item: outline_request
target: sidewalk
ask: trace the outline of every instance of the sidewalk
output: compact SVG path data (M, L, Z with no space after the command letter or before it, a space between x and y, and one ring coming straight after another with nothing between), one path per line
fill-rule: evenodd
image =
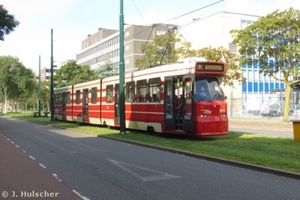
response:
M0 135L0 199L13 199L17 200L28 199L46 199L77 200L82 199L63 183L57 179L24 153L17 146L13 144L9 141L2 135Z
M247 118L230 118L229 121L229 131L231 132L246 133L258 134L258 135L274 137L290 138L294 138L293 131L293 126L292 122L283 122L283 120L279 118L253 118L255 119Z

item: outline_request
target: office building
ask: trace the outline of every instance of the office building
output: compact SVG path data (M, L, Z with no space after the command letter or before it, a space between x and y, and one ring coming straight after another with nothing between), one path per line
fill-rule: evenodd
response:
M82 48L81 52L77 54L77 64L82 65L89 65L93 69L108 63L112 65L119 66L119 32L115 30L100 28L96 33L92 35L88 35L86 39L82 41ZM168 31L168 27L160 25L152 26L148 26L132 25L125 28L124 31L124 55L125 69L128 70L134 68L134 61L143 57L143 55L140 48L143 43L151 43L156 34L164 34Z

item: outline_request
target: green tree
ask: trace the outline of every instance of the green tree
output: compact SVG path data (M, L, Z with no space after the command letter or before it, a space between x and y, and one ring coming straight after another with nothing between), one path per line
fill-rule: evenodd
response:
M135 64L135 66L141 69L152 67L175 62L179 59L179 50L183 50L181 49L176 49L176 44L180 43L181 41L179 34L176 33L175 30L170 30L167 34L161 35L156 35L153 40L153 43L148 43L148 42L141 45L141 50L144 55L144 57L140 59L136 59Z
M286 86L285 91L285 101L283 121L288 121L290 98L291 90L291 86L300 81L293 77L297 76L300 58L300 12L292 8L281 12L277 10L261 18L257 21L243 30L232 30L231 32L234 37L233 43L238 44L240 54L243 56L242 63L250 65L259 65L260 69L260 72L267 76L270 76L279 81L284 82ZM281 72L284 76L280 77L278 72ZM269 62L270 58L275 62Z
M172 63L177 62L180 58L195 57L203 57L211 61L226 61L226 73L222 82L226 85L232 86L236 80L240 83L245 82L245 79L242 77L240 61L240 55L233 53L226 49L222 47L216 48L208 47L196 50L191 48L191 43L182 39L182 37L176 32L173 34L159 35L155 36L154 41L152 44L145 43L141 45L141 49L145 56L141 59L137 59L135 63L137 67L142 69L151 67L159 65L160 61L163 60L162 64ZM167 57L162 59L163 51L168 52ZM167 48L169 44L169 49Z
M41 100L42 107L45 112L45 110L49 111L50 109L50 82L48 81L42 81L41 84L41 97L40 102Z
M94 72L97 77L102 79L103 78L116 75L119 74L118 70L118 66L112 64L110 60L108 58L105 62L105 64L101 66L98 66L94 71Z
M226 63L226 73L223 80L224 85L233 86L235 81L237 81L240 83L245 82L245 80L242 76L241 69L240 60L241 60L240 56L234 53L233 53L226 49L222 47L216 48L210 47L206 47L198 50L195 50L193 54L198 57L202 57L208 59L206 60L215 61L221 61Z
M4 102L4 106L3 113L7 113L7 101L10 100L14 102L22 102L22 98L28 98L31 94L34 88L35 84L34 74L32 70L27 68L20 62L18 58L16 58L9 56L0 56L0 99Z
M16 20L15 19L13 15L9 14L7 10L5 9L3 5L0 5L0 40L4 41L4 36L5 34L9 34L10 32L14 31L15 27L17 27L19 24L20 23Z
M75 61L70 61L65 65L61 67L61 68L57 70L54 76L54 87L62 87L79 83L86 82L91 80L95 80L97 78L93 70L90 69L90 66L85 65L83 66L78 65Z

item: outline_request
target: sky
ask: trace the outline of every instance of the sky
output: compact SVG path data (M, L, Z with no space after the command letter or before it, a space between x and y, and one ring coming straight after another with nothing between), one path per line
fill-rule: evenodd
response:
M150 25L154 23L161 23L174 24L185 29L187 24L191 24L195 18L199 18L223 11L235 12L263 16L278 9L282 10L292 7L300 10L300 0L111 0L109 1L103 0L0 0L0 4L21 23L16 29L8 35L4 35L4 41L0 41L0 56L8 55L19 58L25 67L29 68L38 73L39 66L49 68L51 65L51 30L53 30L53 51L54 65L61 66L61 63L71 59L76 59L76 54L81 52L81 42L86 38L88 34L93 34L97 32L99 28L119 29L120 7L121 2L123 2L124 23L129 25L133 24L146 25Z

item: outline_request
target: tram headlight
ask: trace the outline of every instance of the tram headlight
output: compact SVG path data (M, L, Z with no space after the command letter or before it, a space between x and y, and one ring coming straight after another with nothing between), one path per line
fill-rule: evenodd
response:
M222 108L220 108L219 112L221 117L226 117L226 109Z

